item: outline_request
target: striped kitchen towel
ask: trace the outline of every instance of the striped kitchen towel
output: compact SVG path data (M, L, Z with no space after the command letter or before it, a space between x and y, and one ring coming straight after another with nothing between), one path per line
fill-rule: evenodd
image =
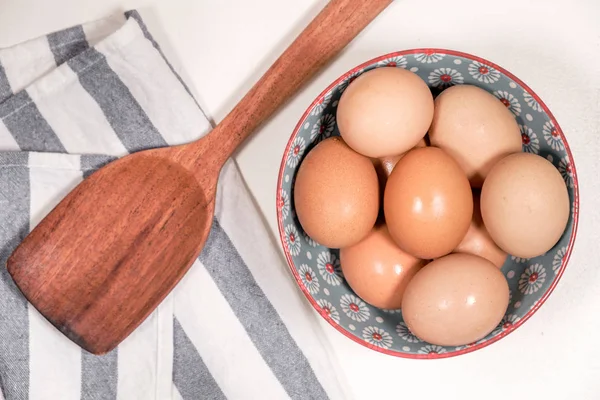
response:
M220 176L214 223L204 251L183 280L140 327L111 353L103 356L90 355L65 338L23 298L6 270L6 259L19 242L69 190L101 166L119 157L138 150L190 142L212 128L186 87L168 63L136 10L49 34L0 51L0 396L8 400L151 399L349 399L334 357L314 313L305 302L287 270L277 244L270 237L232 159L227 162Z

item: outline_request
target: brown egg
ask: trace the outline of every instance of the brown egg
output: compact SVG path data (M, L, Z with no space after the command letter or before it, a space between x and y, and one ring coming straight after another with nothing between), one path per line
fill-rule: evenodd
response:
M348 86L340 98L337 110L337 122L340 133L348 145L356 151L369 157L378 158L402 154L416 145L424 136L431 123L433 115L433 97L426 83L416 74L402 68L390 67L382 67L363 73Z
M467 233L461 242L454 251L458 253L467 253L480 256L490 261L498 267L502 267L507 257L507 253L502 250L495 244L484 226L480 209L480 192L475 190L473 198L473 217Z
M469 254L456 253L445 256L431 262L420 270L409 283L404 293L402 313L405 322L410 331L423 341L442 346L460 346L480 340L492 331L502 319L507 309L509 301L509 286L504 276L496 266L484 258Z
M409 281L426 262L403 251L396 245L390 236L385 223L375 227L363 240L356 244L340 250L340 260L342 271L346 280L355 293L366 302L376 307L387 309L397 309L401 307L404 291Z
M435 110L432 124L428 134L432 145L443 149L455 159L467 174L472 187L481 187L485 178L493 165L505 156L512 153L521 152L522 148L522 142L520 130L514 116L501 101L487 91L472 85L456 85L445 90L435 99Z
M401 155L384 157L380 158L370 158L376 170L380 187L380 191L381 195L382 195L389 176L397 163L402 157L404 154Z
M566 185L561 175L551 162L540 156L529 153L511 154L498 162L490 172L483 186L481 194L481 211L483 220L490 235L497 245L511 255L523 258L532 258L543 254L549 250L558 242L565 230L570 215L570 200Z
M388 156L380 158L371 158L372 162L375 167L378 177L380 186L380 192L383 197L384 189L388 178L398 161L403 157L405 153L399 155L393 156ZM426 147L427 145L425 139L421 139L414 148Z
M469 227L473 211L473 201L471 189L465 174L454 160L441 149L433 147L427 147L411 150L398 162L388 180L384 195L384 215L390 234L399 247L410 254L423 259L433 259L449 253L461 242Z
M355 244L366 236L375 224L379 209L379 190L377 174L370 159L357 153L347 146L340 137L332 137L322 141L307 154L298 170L294 186L294 206L300 223L307 234L319 244L332 248L339 248Z

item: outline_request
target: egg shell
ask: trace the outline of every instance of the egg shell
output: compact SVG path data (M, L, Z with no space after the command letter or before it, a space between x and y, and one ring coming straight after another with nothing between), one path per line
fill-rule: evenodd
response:
M566 185L560 173L553 164L541 156L529 153L511 154L498 162L490 172L482 188L481 195L481 212L484 223L491 237L498 246L511 255L523 258L532 258L546 253L559 241L566 228L570 213L570 199Z
M399 155L414 147L425 135L432 121L434 102L431 92L427 85L418 75L403 68L389 67L382 67L365 72L358 77L346 88L339 101L336 114L338 127L341 135L349 146L361 154L374 158Z
M490 261L495 265L501 269L507 257L507 253L501 249L496 245L487 231L482 219L480 205L480 190L474 190L473 197L473 217L467 233L461 242L454 251L457 253L467 253L480 256Z
M390 234L399 247L418 258L433 259L451 253L465 236L471 222L473 210L473 199L471 189L465 174L455 161L441 149L433 147L425 147L411 150L398 162L388 179L384 194L384 215Z
M491 332L503 318L509 303L509 287L505 277L496 266L484 258L470 254L456 253L442 257L427 264L415 275L406 288L403 300L402 314L405 322L410 331L423 341L442 346L459 346L475 342L483 338Z
M380 199L377 173L370 159L359 154L348 147L340 137L332 137L324 140L311 149L302 162L298 170L294 185L294 205L299 222L307 235L322 245L332 248L339 248L355 244L365 237L375 224L378 215Z
M403 251L393 241L384 223L376 226L363 240L355 245L340 249L340 261L343 274L347 282L356 294L366 302L376 307L387 309L397 309L401 308L403 293L410 280L426 262Z
M399 155L393 156L388 156L380 158L371 158L372 162L375 167L378 177L380 186L380 193L383 199L383 195L388 176L390 175L398 161L403 157L405 153ZM427 145L425 139L421 139L414 148L426 147Z
M480 188L491 168L501 159L511 153L522 152L522 140L519 127L513 114L498 98L481 88L471 85L456 85L445 90L436 97L434 115L429 134L431 145L442 148L456 160L466 173L472 186Z

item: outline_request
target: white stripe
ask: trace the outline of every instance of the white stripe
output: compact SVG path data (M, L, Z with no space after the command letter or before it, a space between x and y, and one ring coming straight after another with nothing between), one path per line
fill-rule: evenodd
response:
M183 400L183 399L180 393L177 388L173 383L172 386L172 400ZM0 395L0 400L2 400L1 397L1 392Z
M173 362L174 345L173 330L173 312L174 304L173 293L170 293L157 308L158 318L157 369L156 400L168 400L172 394Z
M158 397L159 387L163 385L160 381L166 379L171 383L172 379L172 374L168 376L158 376L159 372L165 370L157 364L160 361L164 362L164 354L158 352L159 345L164 344L165 340L161 335L162 329L159 329L159 324L163 323L161 313L168 313L168 310L164 310L159 306L136 330L119 345L119 354L117 398L124 400L163 400Z
M0 151L16 151L20 150L20 149L17 143L2 121L0 119Z
M103 39L117 31L122 26L126 20L124 13L116 13L103 19L88 22L82 25L89 46L92 47Z
M40 37L14 46L0 50L0 61L4 68L13 93L16 93L25 88L35 80L56 68L55 60L45 37Z
M36 82L27 89L30 96L35 102L40 112L45 118L69 153L89 153L119 156L127 154L126 150L108 122L98 104L81 85L76 74L68 66L64 65Z
M38 400L53 398L64 400L80 399L81 370L81 349L53 327L33 306L29 305L30 363L30 400ZM31 194L31 210L30 223L32 228L73 188L81 181L82 177L79 168L79 156L67 156L55 154L48 154L31 152L29 157Z
M256 281L279 314L289 332L305 355L326 392L333 398L351 398L347 384L337 371L343 370L337 363L337 358L318 320L319 316L306 301L294 280L283 257L272 240L265 240L271 237L257 210L234 161L230 160L224 166L220 176L216 206L216 213L220 223L253 275ZM317 255L313 251L312 259L316 261ZM302 248L303 253L310 250ZM281 293L288 294L283 297Z
M173 145L190 142L208 132L210 124L193 100L165 62L160 54L144 36L139 26L134 20L130 19L123 29L131 29L134 43L130 43L127 47L127 51L123 51L116 44L102 42L97 45L97 49L106 56L108 62L111 67L129 89L136 100L148 116L152 123L161 134L169 145ZM119 37L124 39L127 34Z
M174 306L175 315L183 328L227 398L238 399L284 399L289 398L285 391L249 338L246 332L204 267L198 260L197 260L175 289Z

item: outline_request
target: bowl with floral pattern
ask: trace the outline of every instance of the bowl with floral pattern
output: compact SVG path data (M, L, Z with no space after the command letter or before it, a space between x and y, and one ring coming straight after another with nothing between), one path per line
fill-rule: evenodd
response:
M546 105L525 83L503 68L482 58L460 52L440 49L414 49L387 54L368 61L348 71L323 90L301 117L290 138L281 162L277 190L277 212L280 237L288 265L299 287L315 310L336 329L347 337L373 350L395 356L420 359L444 358L472 352L499 340L526 322L542 305L558 283L567 266L577 232L579 201L577 174L567 141L558 123ZM565 180L572 206L567 227L559 242L544 255L531 259L508 256L502 268L510 288L510 303L500 324L486 337L474 343L456 347L445 347L424 342L411 333L404 322L401 310L387 310L373 307L356 295L345 281L339 259L339 251L319 245L304 232L295 214L293 198L295 177L304 156L322 139L340 134L336 122L336 108L341 95L349 84L359 75L372 69L383 67L405 68L417 74L428 84L434 96L452 85L469 84L478 86L493 94L513 113L521 130L523 151L541 155L553 163Z

